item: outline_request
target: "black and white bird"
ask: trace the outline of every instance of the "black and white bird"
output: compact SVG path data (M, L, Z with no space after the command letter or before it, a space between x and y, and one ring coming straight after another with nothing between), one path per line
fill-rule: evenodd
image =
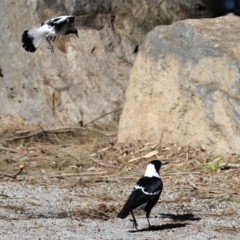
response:
M154 160L149 162L146 169L144 176L138 180L133 189L127 201L117 217L124 219L131 213L133 220L133 226L137 229L138 225L135 217L133 213L133 209L141 209L145 211L147 220L148 220L149 228L152 228L149 221L149 217L151 210L156 204L161 194L163 188L163 184L159 172L161 166L168 163L164 161Z
M47 41L52 52L54 52L53 45L52 46L51 41L53 42L62 38L67 35L71 34L75 34L78 38L78 31L75 27L75 17L73 16L61 16L59 17L53 18L42 23L40 27L35 29L27 30L24 31L22 35L22 45L25 50L32 53L35 52L38 47L43 39L46 38Z

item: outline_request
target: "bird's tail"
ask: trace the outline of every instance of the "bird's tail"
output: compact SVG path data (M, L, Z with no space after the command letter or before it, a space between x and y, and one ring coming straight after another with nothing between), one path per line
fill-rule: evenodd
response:
M117 217L122 219L126 218L129 214L128 208L127 210L125 207L124 207L117 216Z
M44 37L45 37L39 29L30 29L32 30L27 30L23 32L22 37L22 47L28 52L35 52L37 48L41 42Z

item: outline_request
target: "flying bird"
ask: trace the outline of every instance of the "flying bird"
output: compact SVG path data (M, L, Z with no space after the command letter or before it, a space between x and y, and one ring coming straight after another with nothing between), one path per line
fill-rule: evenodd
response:
M156 204L161 194L163 188L163 184L159 172L161 166L167 164L167 162L156 160L152 160L154 161L149 162L146 169L144 176L138 180L133 189L127 201L120 212L117 216L122 219L126 218L130 212L133 218L133 226L137 229L138 225L135 217L133 213L133 209L141 209L145 211L147 220L150 228L151 226L149 221L149 217L151 210Z
M53 18L42 23L40 27L35 29L27 30L24 31L22 35L22 46L27 52L31 52L31 53L35 52L38 47L43 39L46 38L52 53L54 52L53 45L52 46L51 41L53 42L58 41L63 39L70 34L75 34L78 38L78 31L75 27L74 20L75 22L75 17L73 16L61 16L59 17Z

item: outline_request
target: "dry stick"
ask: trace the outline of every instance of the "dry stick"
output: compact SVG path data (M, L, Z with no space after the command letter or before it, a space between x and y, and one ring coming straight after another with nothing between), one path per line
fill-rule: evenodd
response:
M201 172L175 172L177 173L173 173L161 174L161 176L166 176L177 175L181 175L196 174L201 174Z
M189 180L188 182L190 186L194 188L195 190L199 189L193 182ZM200 189L201 189L201 188L200 187Z
M59 133L71 131L71 128L68 127L67 129L63 128L65 129L54 129L56 130L51 129L42 131L38 131L34 133L32 133L32 130L29 135L22 136L16 137L14 137L10 139L6 139L6 141L10 141L19 140L27 138L30 138L36 136L40 134L51 133Z
M23 152L19 151L9 148L4 147L0 147L0 150L2 150L14 153L21 153Z
M45 129L41 131L39 131L32 133L32 131L31 130L29 135L21 136L19 136L8 139L6 139L6 141L10 141L19 140L26 138L30 138L36 136L40 134L53 133L59 133L70 132L74 130L89 130L91 131L100 133L104 135L109 136L109 134L113 134L111 133L105 133L99 130L82 127L78 127L74 126L72 127L68 127L56 129ZM34 129L33 131L35 131Z
M114 132L107 132L99 130L92 128L88 127L85 129L93 132L99 133L106 136L107 137L111 136L112 135L117 134Z
M85 126L86 126L104 117L110 114L120 111L120 109L116 110L115 110L107 113L91 121L84 125Z
M43 134L44 140L45 142L46 140L46 135L45 131L41 125L39 123L38 128L39 126L42 131L43 132L39 132Z
M28 170L27 173L30 173L32 175L38 175L40 177L57 178L76 177L87 178L85 177L98 178L111 178L130 179L137 178L134 176L119 176L118 174L114 175L102 175L102 174L107 172L93 173L78 174L74 174L58 175L43 175L36 173L33 172Z
M165 203L170 203L181 202L185 202L183 203L188 202L192 201L191 200L191 198L176 198L178 199L168 200L163 200L159 199L158 202Z
M40 174L36 172L28 170L27 169L26 173L34 176L43 177L47 177L52 178L56 177L57 178L72 177L80 177L80 174L74 174L58 175L52 175Z
M92 158L90 159L95 162L97 164L105 167L114 168L120 169L122 167L120 164L120 167L118 166L119 167L107 164L104 163L99 161L99 160Z
M19 171L17 173L13 174L9 175L11 174L7 174L0 172L0 174L1 174L6 177L10 177L11 178L16 179L17 175L21 174L22 170L23 172L24 166L25 165L20 165L19 167Z
M240 164L228 163L221 163L220 166L220 168L240 168Z
M26 134L32 131L30 130L19 130L15 132L17 135L21 135Z
M30 133L29 135L23 136L15 137L8 139L6 139L6 141L10 141L10 142L15 140L19 140L27 138L30 138L36 136L40 134L43 134L42 130L40 133L39 131L35 133Z
M45 177L54 178L58 178L73 177L105 177L101 175L106 173L108 172L89 173L87 172L85 173L77 174L73 174L69 173L71 174L57 175L44 175ZM98 176L99 175L101 176Z

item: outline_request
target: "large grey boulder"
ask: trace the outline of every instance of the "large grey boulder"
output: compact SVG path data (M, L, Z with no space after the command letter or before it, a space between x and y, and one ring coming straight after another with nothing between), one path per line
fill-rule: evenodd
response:
M206 149L215 153L240 153L240 45L239 18L228 16L214 19L188 20L177 22L169 26L160 26L148 33L140 49L131 72L130 81L126 96L126 100L120 122L118 136L118 141L123 142L144 139L150 141L160 141L164 143L176 143L180 145L190 145L194 147L204 145Z

